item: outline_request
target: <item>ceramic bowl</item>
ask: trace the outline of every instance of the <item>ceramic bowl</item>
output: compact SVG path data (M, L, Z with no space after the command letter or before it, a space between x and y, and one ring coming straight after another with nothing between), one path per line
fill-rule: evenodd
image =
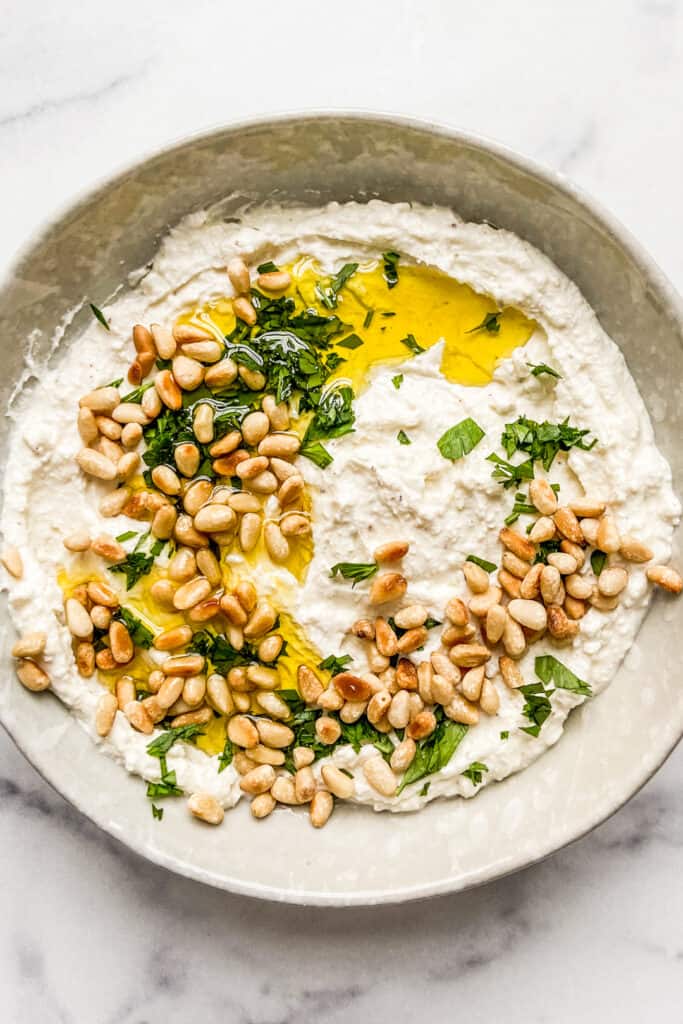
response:
M287 117L223 128L165 149L100 185L52 221L27 245L0 291L0 339L4 367L0 395L3 406L21 374L28 345L38 357L48 354L56 325L86 296L110 294L134 271L151 260L162 234L184 215L226 196L226 216L248 198L310 204L376 198L451 206L467 219L484 220L511 230L540 248L581 288L610 336L620 345L653 418L658 443L671 464L678 493L683 485L682 306L659 270L632 237L606 213L562 179L487 141L433 125L373 115L324 114ZM89 818L143 857L197 880L239 893L293 903L355 905L403 901L467 888L532 864L592 829L628 800L662 763L683 732L683 691L679 678L683 607L658 594L630 653L609 689L574 713L560 742L524 772L487 788L473 800L436 801L418 814L377 814L355 807L340 807L324 830L312 831L306 815L284 810L261 823L252 822L246 805L229 812L221 829L209 829L190 819L183 800L167 802L162 824L152 819L141 781L98 753L85 733L51 694L32 695L16 683L9 655L13 630L4 629L0 714L6 729L39 772ZM64 345L76 339L89 314L83 311L67 326ZM681 529L677 530L675 558L681 559Z

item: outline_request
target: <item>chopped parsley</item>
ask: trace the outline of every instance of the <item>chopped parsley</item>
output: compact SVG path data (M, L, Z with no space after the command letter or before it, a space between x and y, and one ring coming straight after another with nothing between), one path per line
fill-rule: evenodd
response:
M267 261L257 266L257 274L265 274L279 272L279 267L272 261Z
M558 539L551 539L538 544L537 551L534 560L534 564L540 563L547 564L548 554L555 553L561 550L561 541Z
M538 377L545 374L557 379L562 379L562 375L551 367L544 363L535 364L527 363L533 376Z
M110 572L126 574L126 589L130 590L142 577L150 572L155 560L154 554L140 551L129 553L123 561L113 564L108 567Z
M442 717L433 733L425 739L418 742L415 757L407 769L399 786L396 795L400 794L405 787L437 772L449 762L468 730L467 726Z
M402 445L409 445L412 443L411 440L406 433L402 430L400 430L397 435L398 442Z
M392 377L392 383L395 389L399 390L404 380L404 374L399 374Z
M553 691L546 691L541 682L528 684L518 688L516 692L520 693L525 699L525 703L522 709L522 713L532 724L526 727L522 727L522 731L534 737L538 737L543 724L550 714L552 709L549 697Z
M398 269L398 265L400 258L400 254L394 251L388 251L383 254L383 273L388 289L392 289L397 285L399 280Z
M546 421L540 423L521 415L514 423L506 424L500 441L509 460L515 452L523 452L529 455L531 461L541 463L546 472L549 470L558 452L576 448L586 451L591 450L597 442L597 437L588 442L587 437L589 430L582 430L569 425L569 417L557 425Z
M416 355L423 353L425 350L417 341L415 337L411 332L405 337L401 339L400 338L401 344L405 345L408 349Z
M357 334L353 333L338 342L338 346L351 350L357 349L365 343L363 341Z
M338 575L347 580L352 580L354 588L356 583L369 579L378 572L379 566L376 562L370 563L357 563L344 562L338 563L331 567L329 576L334 577Z
M156 806L153 802L151 806L153 818L156 820L162 820L164 813L164 809Z
M150 756L160 758L166 756L176 742L181 741L189 742L195 740L199 736L204 734L201 726L196 724L174 727L164 731L154 740L147 745L147 752Z
M468 555L465 560L482 568L488 573L495 571L497 567L495 563L490 562L474 555Z
M338 656L330 655L322 661L317 666L320 670L329 671L332 675L336 675L342 672L353 659L348 655Z
M332 457L319 440L340 437L352 432L355 419L353 408L354 393L349 385L344 384L331 388L324 394L308 426L299 453L324 468L332 462Z
M422 797L427 795L431 784L428 780L422 787L419 791L418 795Z
M257 660L256 654L249 645L245 644L239 651L234 648L226 637L209 629L195 631L187 651L201 654L208 660L216 671L223 675L227 675L230 669L236 666L245 665Z
M351 262L344 265L338 273L333 277L328 286L324 286L320 281L316 286L316 293L325 307L330 310L336 308L338 295L344 285L349 279L358 270L358 263Z
M522 493L515 494L515 501L512 509L504 521L506 525L510 525L517 521L521 515L537 515L538 511L535 506L527 501L526 496Z
M483 763L475 761L470 764L468 768L461 773L461 774L467 778L476 786L480 785L483 779L483 775L489 771L488 767Z
M129 540L137 536L136 530L131 530L123 533L119 535L115 538L117 542L121 543L127 540Z
M485 435L476 422L468 417L447 430L437 442L437 447L444 458L455 461L472 451Z
M590 685L581 679L552 655L544 655L535 658L535 671L540 680L547 685L553 683L556 688L563 689L588 697L592 697L592 689Z
M104 328L108 331L110 331L110 327L109 323L104 315L100 309L94 304L90 302L89 307L94 316Z
M145 649L149 649L152 645L154 638L154 634L135 615L122 605L112 617L123 622L128 630L134 644Z
M369 309L366 314L363 323L363 327L367 329L371 326L374 316L375 310Z
M324 469L333 462L333 458L324 446L319 442L306 442L300 450L300 454L307 458L320 468Z
M502 740L506 740L508 739L510 734L508 729L500 732L500 739Z
M495 463L496 468L492 471L492 477L501 482L506 489L513 486L519 487L528 481L534 479L534 468L533 459L529 459L515 465L504 459L495 453L491 453L487 458L488 461Z
M590 559L591 567L595 575L599 576L603 570L607 560L607 554L599 549L595 549L591 554Z
M225 770L233 760L234 752L234 748L230 739L226 737L225 743L222 751L219 755L219 761L218 774Z
M501 313L498 311L487 313L481 323L465 332L466 334L475 333L482 331L495 335L499 334L500 328L500 319Z

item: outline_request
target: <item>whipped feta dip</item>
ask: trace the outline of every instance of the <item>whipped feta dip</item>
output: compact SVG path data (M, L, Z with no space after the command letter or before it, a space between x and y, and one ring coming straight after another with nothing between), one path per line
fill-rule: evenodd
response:
M107 737L98 737L93 720L102 685L77 674L57 576L67 560L61 539L76 530L117 535L131 527L128 518L102 519L97 506L109 487L80 473L74 457L82 446L74 418L81 394L124 375L130 362L130 326L134 323L172 323L183 311L232 295L225 264L237 254L252 266L269 259L283 266L305 252L332 274L346 259L372 260L388 249L400 252L406 262L424 263L493 298L499 307L516 307L538 325L529 341L498 363L490 383L477 387L451 383L441 373L442 342L402 363L374 368L355 404L354 432L325 444L334 460L325 470L298 459L313 498L314 556L302 585L275 565L258 583L265 593L289 595L291 612L321 653L349 654L364 667L363 648L347 630L364 613L368 586L330 578L330 567L344 561L370 562L376 546L400 537L411 543L402 569L409 581L408 597L440 620L451 597L467 595L461 566L469 553L499 563L498 533L513 499L492 476L488 454L499 450L503 426L523 414L537 421L570 421L599 440L592 450L557 455L549 478L559 485L563 504L587 494L608 501L623 533L634 534L652 549L655 562L667 562L680 512L667 462L658 451L648 413L622 356L575 285L538 250L509 232L463 222L449 210L373 201L315 208L250 208L237 223L224 223L211 211L192 214L167 234L148 273L104 308L110 333L94 321L51 367L30 366L30 379L11 405L14 426L6 476L2 528L6 542L21 550L25 574L10 587L11 614L19 634L39 627L49 634L44 660L55 692L105 753L147 780L159 779L159 762L145 751L150 738L135 731L120 713ZM354 800L380 810L414 810L438 796L472 796L483 786L525 768L561 737L569 712L586 699L563 689L552 693L551 711L537 738L524 732L523 700L503 684L493 657L485 669L500 694L500 711L470 728L445 768L387 798L369 786L360 767L376 749L341 747L314 764L316 776L329 761L355 774ZM618 607L608 615L591 607L574 642L561 648L543 637L518 662L529 683L534 681L534 657L553 652L597 694L608 685L634 640L651 593L643 566L634 566ZM175 744L167 758L183 791L211 793L226 807L240 799L239 777L233 765L218 773L218 760L187 744ZM467 417L474 419L486 436L466 457L451 462L441 455L435 443L447 429ZM488 767L479 785L461 773L475 761ZM561 377L533 376L529 364L551 365ZM80 572L98 568L95 555L77 556ZM433 630L422 657L439 647L439 630ZM410 437L410 446L396 443L401 429ZM404 376L399 390L392 381L397 374ZM111 585L125 593L119 577Z

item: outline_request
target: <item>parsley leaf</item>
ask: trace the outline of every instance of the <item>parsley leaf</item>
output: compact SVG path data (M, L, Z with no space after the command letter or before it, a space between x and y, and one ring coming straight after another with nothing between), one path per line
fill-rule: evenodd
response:
M607 554L599 549L595 549L590 556L591 567L595 575L599 576L603 570L607 560Z
M502 740L506 740L508 739L510 734L508 729L500 732L500 739Z
M147 650L152 646L154 635L135 615L126 608L121 606L113 617L118 619L124 623L127 628L132 640L134 644Z
M336 343L341 347L351 350L361 347L364 343L364 342L357 334L353 333Z
M458 746L468 731L468 726L442 718L434 732L424 740L418 741L416 755L406 771L396 793L397 796L409 785L438 771L450 761Z
M303 446L310 442L322 439L336 438L352 432L355 416L352 405L354 396L352 388L346 384L328 389L324 394L306 431L303 441Z
M466 334L478 332L484 330L491 334L497 335L500 330L500 324L499 319L501 315L500 311L487 313L481 323L465 332Z
M153 818L157 820L162 820L164 813L164 809L156 806L153 802L151 806Z
M527 364L531 370L531 374L536 377L546 374L557 379L562 379L562 375L551 367L544 363L536 364L527 363Z
M338 656L330 655L318 664L318 668L322 670L329 671L332 675L336 675L343 671L346 667L353 659L348 655Z
M201 654L210 661L215 670L222 675L227 675L230 669L236 666L248 664L258 659L250 645L246 644L238 651L230 643L228 638L209 629L195 631L188 647L188 651Z
M388 735L379 732L364 716L355 723L340 723L342 731L339 743L350 744L357 754L363 745L371 744L386 758L390 757L394 750L394 744Z
M418 794L421 797L427 795L431 784L431 782L427 781L420 790Z
M89 305L90 309L94 316L104 328L108 331L110 331L110 327L109 323L104 315L100 309L94 304L90 303Z
M257 266L257 274L264 274L278 272L279 270L278 266L272 261L267 261Z
M366 314L363 323L363 327L367 329L371 326L374 316L375 310L369 309Z
M145 553L141 551L136 551L129 554L123 561L113 564L108 567L110 572L126 574L126 589L131 590L141 577L148 574L150 572L154 562L154 555Z
M117 542L121 543L122 542L133 538L138 535L135 530L131 530L123 533L119 535L115 538Z
M532 683L518 688L517 692L522 694L526 699L521 713L533 723L527 727L522 727L522 731L537 738L543 724L550 714L552 709L549 697L551 692L547 693L542 683Z
M399 390L404 380L404 374L399 374L392 377L392 383L395 389Z
M189 742L195 740L199 736L204 734L202 727L196 724L190 724L188 725L175 727L164 731L155 739L147 745L147 751L150 756L160 758L165 757L176 742L181 741Z
M597 442L597 438L593 438L589 443L586 439L590 431L576 428L569 425L569 417L557 425L546 421L539 423L521 415L514 423L506 424L500 441L509 459L518 451L529 454L531 463L539 461L547 473L559 451L568 451L574 447L586 451L591 450Z
M319 442L310 442L302 444L299 454L307 458L320 468L324 469L332 463L333 459L325 447Z
M402 430L400 430L397 435L398 442L402 445L409 445L412 443L411 440L406 433Z
M482 568L488 573L495 571L497 567L495 563L490 562L473 555L467 555L466 560Z
M376 562L370 563L343 563L338 563L331 567L330 573L331 578L339 575L348 580L353 580L353 585L355 588L356 583L370 578L378 572L379 566Z
M234 748L232 743L229 738L226 738L223 750L219 756L219 761L218 774L225 770L233 760L234 752Z
M344 265L341 269L332 279L330 283L326 288L320 281L316 286L316 293L325 307L329 309L334 309L337 305L337 298L340 291L349 278L355 274L360 264L352 262Z
M514 465L500 457L495 453L491 453L487 458L487 460L496 464L496 468L492 472L493 479L499 480L505 488L515 486L519 487L526 481L534 479L534 466L533 459L529 459L518 464Z
M590 685L581 679L552 655L544 655L535 658L535 671L540 680L547 685L552 683L557 688L564 689L588 697L592 697L592 690Z
M480 785L483 779L483 775L488 772L488 767L483 763L475 761L471 763L469 767L462 772L461 774L466 777L476 786Z
M388 251L383 254L383 273L388 289L392 289L397 285L399 280L398 269L398 263L400 259L400 254L394 251Z
M455 461L472 451L485 435L476 422L468 417L446 431L437 443L437 447L444 458Z
M504 521L506 525L510 525L517 521L521 515L536 515L538 511L534 505L529 503L523 493L519 493L515 495L515 501L512 509Z
M417 341L412 333L410 333L404 338L400 339L401 343L407 347L412 352L416 355L423 353L425 350Z
M555 553L561 550L561 541L558 539L552 539L539 543L533 564L542 563L547 565L547 558L550 553Z

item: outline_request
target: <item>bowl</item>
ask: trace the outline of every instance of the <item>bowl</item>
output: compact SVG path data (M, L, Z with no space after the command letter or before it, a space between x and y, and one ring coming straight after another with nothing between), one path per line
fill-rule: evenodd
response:
M3 406L21 377L27 350L37 359L50 355L54 328L67 317L64 345L76 340L90 313L68 314L87 296L113 294L130 272L149 263L164 232L188 212L224 198L226 217L249 199L310 204L376 198L451 206L467 219L484 220L509 229L536 245L577 283L624 354L652 416L658 444L670 462L678 493L683 483L682 304L654 263L621 225L565 181L493 143L446 128L394 117L340 113L285 117L230 126L182 142L137 163L81 197L28 243L0 290L0 335L5 370L0 388ZM49 783L99 826L145 858L196 880L238 893L299 904L358 905L404 901L468 888L532 864L591 830L627 801L659 767L683 733L683 691L679 682L683 608L657 594L632 649L609 689L573 714L561 741L522 773L483 790L474 800L435 801L418 814L377 814L359 807L341 807L324 830L312 831L306 815L285 810L260 823L253 822L245 805L229 812L221 829L207 829L191 819L183 801L168 801L163 822L153 820L142 782L97 752L89 738L52 694L33 695L16 683L9 653L12 640L5 603L0 717L19 748ZM681 528L676 532L674 558L681 556Z

